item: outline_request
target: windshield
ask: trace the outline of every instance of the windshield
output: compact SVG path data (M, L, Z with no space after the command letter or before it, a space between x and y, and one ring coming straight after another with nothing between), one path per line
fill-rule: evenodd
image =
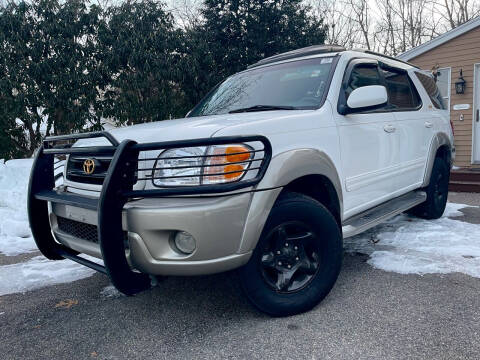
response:
M324 94L327 90L329 74L332 69L333 56L296 61L249 70L233 75L215 88L192 110L188 117L223 114L233 112L278 110L315 109L322 105Z

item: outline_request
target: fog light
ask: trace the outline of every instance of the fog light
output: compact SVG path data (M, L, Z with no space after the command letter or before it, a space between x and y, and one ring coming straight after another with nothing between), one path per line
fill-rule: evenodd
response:
M176 233L174 242L177 249L181 251L182 253L189 254L193 253L196 248L196 243L194 237L190 234L187 232L181 231Z

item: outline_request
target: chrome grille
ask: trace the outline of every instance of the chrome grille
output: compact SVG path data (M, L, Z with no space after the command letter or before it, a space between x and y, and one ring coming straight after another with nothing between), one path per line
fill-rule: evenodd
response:
M66 174L66 179L75 182L91 184L102 185L107 173L112 157L96 157L74 156L71 155L68 160ZM84 163L86 160L90 160L94 161L95 165L95 169L91 174L87 174L84 170Z

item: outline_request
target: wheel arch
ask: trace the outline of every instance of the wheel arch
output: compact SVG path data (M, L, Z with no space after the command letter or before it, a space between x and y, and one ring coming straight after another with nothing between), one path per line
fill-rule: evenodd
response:
M310 197L316 200L326 207L332 214L335 218L339 226L341 227L342 219L340 203L335 187L330 179L326 175L313 174L300 177L292 181L284 187L280 195L287 192L296 192Z
M341 224L343 209L343 199L340 178L334 163L327 154L316 149L296 149L276 155L272 160L264 178L256 189L274 189L267 191L258 191L253 196L245 225L239 252L247 252L255 248L271 209L282 192L293 191L312 197L320 202L331 211L339 224Z
M426 187L429 183L434 162L437 157L440 157L446 161L449 167L453 166L453 162L455 155L455 151L452 143L449 136L444 133L437 133L432 140L429 151L424 179L422 187Z

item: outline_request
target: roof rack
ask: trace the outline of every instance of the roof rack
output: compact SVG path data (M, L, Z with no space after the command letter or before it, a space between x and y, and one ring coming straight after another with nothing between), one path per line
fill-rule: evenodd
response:
M404 61L394 57L380 53L369 50L359 49L355 49L352 51L364 52L364 53L377 56L382 57L408 65L413 67L419 69L419 67L413 64L406 61Z
M302 48L279 54L263 59L254 64L248 66L249 69L252 68L272 63L280 61L287 60L299 57L328 53L341 52L346 50L344 47L336 45L313 45L311 46Z

